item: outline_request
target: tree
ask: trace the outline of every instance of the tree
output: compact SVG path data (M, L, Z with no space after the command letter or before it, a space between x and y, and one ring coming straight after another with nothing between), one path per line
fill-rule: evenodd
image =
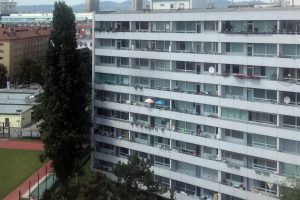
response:
M6 67L2 64L0 64L0 88L4 88L6 86L7 76L7 71Z
M92 81L92 52L91 50L87 48L84 48L79 50L79 55L80 65L82 69L83 73L83 75L86 79L86 80L90 85Z
M288 178L284 184L280 187L280 199L283 200L294 200L299 199L300 195L300 180L295 178Z
M118 178L117 182L119 190L119 195L122 200L128 199L129 198L135 200L140 200L162 199L157 195L163 191L163 190L159 185L154 179L154 174L151 170L151 164L149 160L140 159L137 155L133 155L128 157L128 163L123 163L119 161L113 170L113 174Z
M85 186L81 188L79 195L80 196L76 199L79 200L107 200L111 198L112 200L115 189L116 191L115 185L111 180L104 175L100 173L93 173L88 182Z
M167 191L159 186L158 182L154 181L154 176L153 171L150 170L151 164L148 160L139 159L139 156L133 155L128 157L128 163L124 163L120 162L114 167L113 172L117 178L117 182L111 180L102 174L95 174L91 177L89 182L85 186L81 188L78 200L165 200L167 199L158 195L165 191Z
M33 60L25 57L21 59L15 69L14 75L13 76L13 80L17 82L19 84L27 84L27 87L30 88L30 84L32 83L36 83L43 84L42 73L42 67L39 65Z
M88 141L90 130L90 115L87 108L89 101L88 97L89 89L84 77L82 75L82 71L79 62L79 55L77 49L75 22L75 17L71 8L66 5L63 1L59 1L54 4L52 31L49 39L45 62L45 66L43 70L44 84L43 86L44 92L39 99L39 104L37 110L44 110L41 114L42 121L40 129L45 149L44 156L52 160L53 167L57 177L59 185L62 189L61 195L64 200L66 195L67 183L69 179L74 173L77 161L79 159L85 143Z

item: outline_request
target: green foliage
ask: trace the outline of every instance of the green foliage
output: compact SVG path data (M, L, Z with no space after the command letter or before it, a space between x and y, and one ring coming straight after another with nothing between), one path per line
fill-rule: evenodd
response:
M88 98L89 88L83 76L79 61L79 56L77 49L75 22L75 17L71 8L67 6L63 1L58 1L54 6L52 30L46 55L45 66L43 70L44 84L43 88L45 92L38 98L39 104L37 109L42 120L40 129L45 147L44 155L48 158L52 160L54 169L59 182L62 188L62 196L66 196L66 186L69 178L75 173L77 160L81 158L83 147L88 141L90 129L90 114L87 108L89 100Z
M288 178L284 184L280 187L280 199L283 200L295 200L300 198L300 180L295 178ZM287 187L288 186L290 187Z
M6 87L7 75L7 71L6 67L2 64L0 64L0 88L4 88Z
M91 84L92 80L92 52L91 50L87 48L84 48L79 50L79 56L80 66L83 73L82 75L86 78L86 82L90 84Z
M112 171L117 178L117 183L111 180L102 174L94 174L89 181L85 186L81 188L79 198L76 200L167 200L158 195L164 191L153 178L154 174L150 169L151 165L149 161L144 160L135 155L128 157L128 163L123 163L119 162Z
M125 163L119 162L113 170L114 175L119 178L118 179L118 183L126 190L123 191L130 194L138 192L143 190L141 189L144 188L147 192L152 193L160 192L160 189L158 184L154 179L154 175L153 171L150 170L151 166L151 164L149 160L140 159L137 155L133 155L128 157L128 163Z
M28 88L30 88L30 84L33 83L38 83L42 85L43 84L42 73L42 67L33 60L25 57L21 59L15 69L13 77L13 80L17 82L17 84L27 84Z
M94 173L88 182L85 187L82 187L78 198L76 199L79 200L107 200L113 195L113 191L115 191L116 190L115 185L113 182L104 175L99 173Z

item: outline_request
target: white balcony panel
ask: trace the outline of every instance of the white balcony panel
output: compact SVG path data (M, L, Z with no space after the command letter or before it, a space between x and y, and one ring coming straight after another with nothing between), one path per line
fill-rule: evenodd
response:
M161 32L113 32L115 33L109 32L95 32L95 38L112 39L118 39L141 40L151 40L174 41L194 41L217 42L226 42L249 43L261 43L278 44L276 43L285 44L300 44L300 35L293 35L271 34L228 34L213 32L209 34L205 33L183 33Z
M105 49L95 48L95 55L111 56L122 57L129 57L149 59L155 59L180 61L201 62L208 62L208 63L213 61L217 63L226 64L249 65L265 66L274 67L284 67L288 66L293 68L297 68L300 64L300 59L281 58L275 57L253 57L233 55L215 54L202 54L180 53L161 52L145 51L119 50L113 49Z
M95 13L95 21L216 21L223 20L221 21L232 20L237 20L236 16L238 15L240 21L241 20L251 21L256 20L278 20L276 19L285 20L297 20L300 18L300 14L298 10L290 8L287 11L283 8L274 8L270 10L263 8L257 8L251 12L247 9L243 10L239 10L233 13L232 10L225 9L221 10L216 10L188 11L184 10L181 12L166 12L165 10L159 11L152 11L148 13L141 13L127 12L121 13L119 12L115 13L101 14Z

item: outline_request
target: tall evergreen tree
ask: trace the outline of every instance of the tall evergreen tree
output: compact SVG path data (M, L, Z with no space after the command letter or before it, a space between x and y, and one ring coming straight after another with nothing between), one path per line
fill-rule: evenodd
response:
M87 108L89 100L88 98L89 88L84 77L79 63L79 52L76 50L77 46L76 38L75 17L71 8L66 5L62 0L54 4L52 31L48 45L45 64L43 71L44 81L44 92L40 99L39 111L43 111L41 117L42 118L41 129L42 138L45 146L44 156L52 160L54 169L62 189L63 197L66 193L67 180L73 175L75 168L76 162L82 152L83 146L88 139L90 124L90 115Z

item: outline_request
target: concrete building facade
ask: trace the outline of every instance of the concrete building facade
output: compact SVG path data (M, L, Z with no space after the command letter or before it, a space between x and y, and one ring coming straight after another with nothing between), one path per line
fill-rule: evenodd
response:
M279 8L275 8L203 10L181 10L169 12L155 10L147 12L113 13L95 13L95 23L93 61L93 105L94 131L92 135L92 166L94 170L102 171L111 176L112 167L120 160L125 162L128 155L136 154L141 158L149 159L153 164L155 179L164 186L175 189L177 199L184 200L204 199L235 200L275 200L279 198L282 183L289 177L300 177L300 33L300 7Z
M20 60L25 57L34 59L35 60L40 60L44 58L48 45L48 41L51 31L49 28L31 27L23 27L21 28L0 28L0 63L7 67L8 72L8 76L12 76L14 72L14 68L18 65Z
M100 7L99 6L100 0L85 0L85 12L90 12L99 11Z

